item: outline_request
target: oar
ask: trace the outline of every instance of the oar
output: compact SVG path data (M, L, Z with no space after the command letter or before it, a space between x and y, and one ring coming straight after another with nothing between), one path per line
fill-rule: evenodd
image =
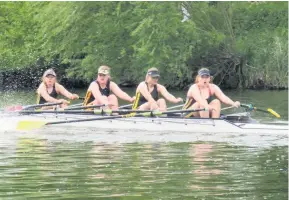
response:
M127 108L128 107L132 107L133 104L129 104L125 105L119 106L119 109Z
M241 107L244 107L250 110L251 111L258 111L266 113L270 113L275 116L275 117L280 118L280 116L277 112L270 108L266 109L268 110L258 108L253 106L252 104L241 104Z
M173 106L166 109L169 110L176 108L182 107L185 105L183 104L175 106ZM129 105L124 105L119 107L119 109L130 107L134 104L127 104Z
M185 105L183 104L179 105L178 105L167 108L167 110L175 109L176 108L183 107Z
M8 111L10 112L17 111L26 110L34 108L38 108L46 106L50 106L59 105L63 103L61 102L59 103L50 103L40 104L28 105L24 106L18 105L14 106L10 106L4 109L4 111Z
M83 105L83 103L77 103L79 104L75 104L71 105L65 109L69 108L78 107Z
M206 109L191 109L187 110L178 110L162 112L158 111L153 111L142 113L132 113L124 115L109 116L93 118L83 119L70 120L58 121L51 122L39 121L19 121L18 123L17 130L30 130L40 128L46 125L59 124L72 123L77 122L81 122L94 121L101 120L116 119L120 118L139 117L149 117L158 116L166 114L177 113L181 113L192 112L203 111Z
M236 108L235 106L231 106L223 108L222 107L221 111L229 109Z
M95 109L93 110L25 110L18 112L21 114L41 114L45 113L62 114L98 114L105 115L103 114L121 113L130 113L134 112L137 113L141 113L150 112L146 110L120 110L102 109Z
M95 105L83 106L79 106L66 108L65 110L79 110L93 108L103 107L108 106L112 106L112 104L107 104L109 105L105 104L97 104L99 105Z

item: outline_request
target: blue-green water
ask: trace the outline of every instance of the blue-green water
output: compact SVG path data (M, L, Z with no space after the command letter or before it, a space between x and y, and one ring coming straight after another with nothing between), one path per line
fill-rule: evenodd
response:
M191 140L184 142L173 141L168 142L150 141L128 143L123 141L115 141L110 142L103 138L94 137L86 134L85 130L71 133L60 132L56 133L51 128L51 134L43 133L39 130L38 134L0 133L0 199L121 199L125 200L132 199L244 199L259 199L282 200L288 199L288 145L284 142L287 138L274 137L270 138L260 136L256 142L245 138L243 142L237 138L232 138L226 142L217 142L218 135L209 139ZM284 121L288 119L288 91L235 91L227 91L228 96L245 103L254 103L256 107L264 108L271 107L282 115ZM8 93L2 93L0 99L1 107L13 104L33 104L35 100L33 92L12 92ZM254 117L273 120L274 118L263 113L255 113ZM174 90L174 94L184 97L184 92ZM137 134L142 137L141 133L132 132L129 134ZM82 96L85 91L78 91ZM278 139L284 141L278 143ZM102 133L111 135L112 133Z

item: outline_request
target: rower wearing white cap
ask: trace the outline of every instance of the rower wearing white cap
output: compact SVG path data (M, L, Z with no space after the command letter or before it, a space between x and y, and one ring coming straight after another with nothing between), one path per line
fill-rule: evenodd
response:
M109 108L113 110L117 110L118 108L118 101L117 97L118 97L124 100L132 103L133 102L135 98L129 96L128 94L121 90L117 84L110 80L111 79L110 74L110 68L107 66L100 66L98 70L98 75L95 81L92 82L89 87L87 91L85 99L83 104L84 106L89 105L94 105L103 104L108 105Z
M39 86L37 90L38 97L37 98L37 104L52 103L62 103L60 102L64 103L59 106L62 107L66 107L69 102L64 99L57 99L58 95L59 94L60 94L72 100L74 99L78 99L80 97L76 94L71 93L61 85L62 84L57 83L55 71L53 69L49 69L44 72L42 79L42 83Z
M172 94L170 94L164 86L158 83L160 76L159 72L157 68L150 68L147 72L145 80L138 85L136 92L136 99L133 105L133 109L146 110L153 110L166 111L167 107L165 99L173 103L176 103L183 102L183 99L179 97L179 98L174 97ZM159 98L159 95L161 95L165 98Z
M212 80L209 69L205 68L201 68L198 72L195 82L189 89L187 96L187 100L185 104L183 109L199 109L204 108L208 111L193 112L188 114L187 117L193 116L197 117L208 118L210 117L215 118L220 118L221 102L225 104L233 106L238 107L240 106L240 102L235 100L235 102L225 95L217 85L211 83Z

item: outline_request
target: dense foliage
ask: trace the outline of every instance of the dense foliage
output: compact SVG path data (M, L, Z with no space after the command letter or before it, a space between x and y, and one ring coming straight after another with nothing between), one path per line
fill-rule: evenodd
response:
M103 64L111 66L114 80L122 84L135 84L144 79L145 71L152 66L160 69L163 83L169 87L182 88L193 82L197 71L201 67L209 67L214 73L215 83L227 88L246 88L250 87L273 88L287 88L288 68L288 2L0 2L0 71L5 72L26 71L30 69L28 74L38 71L32 78L42 73L45 68L52 67L65 76L91 81L96 75L97 68Z

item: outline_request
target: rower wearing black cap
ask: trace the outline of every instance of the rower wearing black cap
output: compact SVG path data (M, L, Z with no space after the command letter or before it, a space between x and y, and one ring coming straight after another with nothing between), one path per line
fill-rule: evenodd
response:
M183 99L179 97L179 98L174 97L172 94L170 94L164 86L158 83L160 76L159 72L157 68L150 68L147 72L145 80L138 85L136 92L136 98L133 105L133 109L146 110L155 110L166 111L167 108L165 99L173 103L176 103L183 102ZM161 95L165 98L159 98L160 94Z
M184 109L195 109L206 108L207 111L193 112L188 114L186 117L195 116L195 117L210 118L208 117L216 118L220 118L221 102L225 104L231 105L237 107L241 106L239 101L233 101L223 93L219 87L211 82L212 78L211 77L209 69L203 68L198 71L198 74L195 80L195 84L190 87L187 96L187 100L183 108Z

